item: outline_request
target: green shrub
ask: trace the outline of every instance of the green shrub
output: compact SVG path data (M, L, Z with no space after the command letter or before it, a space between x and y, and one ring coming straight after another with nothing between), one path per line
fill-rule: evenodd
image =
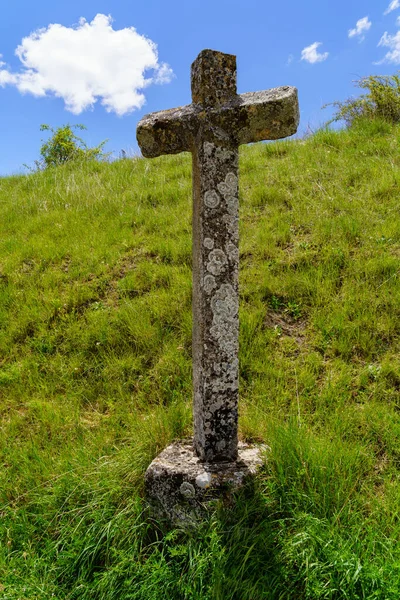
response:
M37 168L46 168L60 165L72 160L96 160L107 157L102 150L107 140L103 141L97 147L89 148L85 142L73 132L73 129L85 130L86 126L79 124L72 126L68 124L55 129L46 124L41 124L40 131L48 131L52 133L51 138L42 144L40 151L43 161L36 161Z
M350 98L342 102L338 101L330 104L337 109L333 117L328 123L343 121L350 127L357 121L361 119L365 119L372 120L377 118L390 123L396 123L400 122L400 75L394 74L395 75L383 76L373 75L359 79L355 84L358 88L367 90L367 93L363 94L356 98Z

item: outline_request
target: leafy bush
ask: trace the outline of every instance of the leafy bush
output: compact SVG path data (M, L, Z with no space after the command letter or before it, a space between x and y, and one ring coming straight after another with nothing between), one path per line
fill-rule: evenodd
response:
M367 90L367 93L363 94L356 98L349 98L343 102L337 101L330 105L338 109L329 123L345 120L346 125L350 127L358 120L362 118L370 120L378 118L387 122L394 123L400 122L400 75L396 74L388 76L383 76L373 75L359 79L355 84L358 88Z
M96 146L90 149L81 137L76 136L73 129L86 130L85 125L79 124L72 126L68 124L55 129L46 124L41 124L40 131L48 131L52 133L51 138L42 144L40 151L43 161L36 161L37 168L46 168L60 165L72 160L97 160L108 156L102 151L107 139Z

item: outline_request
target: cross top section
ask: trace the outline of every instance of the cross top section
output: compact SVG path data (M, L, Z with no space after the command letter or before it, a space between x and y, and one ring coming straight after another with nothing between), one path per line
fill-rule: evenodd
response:
M236 65L236 56L207 49L201 52L193 63L191 69L191 79L192 99L193 103L209 107L214 106L214 107L221 106L234 98L237 94L236 76L237 72Z
M292 135L297 131L299 115L297 91L294 87L284 86L263 91L237 94L236 87L236 56L207 49L201 52L193 63L191 69L192 104L147 115L139 122L137 129L137 139L143 156L151 158L166 154L174 154L186 151L194 152L200 136L222 145L227 144L233 147L263 140L276 140Z

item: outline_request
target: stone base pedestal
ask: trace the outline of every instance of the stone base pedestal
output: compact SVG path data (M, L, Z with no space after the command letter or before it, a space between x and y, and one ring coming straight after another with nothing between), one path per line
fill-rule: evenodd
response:
M248 477L254 475L263 463L268 446L262 445L251 445L239 442L237 460L233 462L209 463L201 462L195 452L191 441L176 442L166 448L150 465L147 470L145 476L146 497L149 503L152 516L161 520L167 520L175 526L188 526L195 525L204 517L208 502L223 497L229 496L243 485Z

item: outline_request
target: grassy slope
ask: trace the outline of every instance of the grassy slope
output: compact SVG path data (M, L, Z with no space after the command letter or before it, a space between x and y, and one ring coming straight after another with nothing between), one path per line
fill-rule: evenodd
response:
M353 132L320 132L306 141L254 146L241 150L241 437L266 441L272 448L270 459L254 490L244 493L235 507L219 507L204 529L189 536L174 531L166 536L145 521L141 497L144 470L153 456L171 440L191 433L191 189L189 156L65 167L32 175L0 179L0 595L3 600L89 599L114 600L201 599L398 599L400 595L400 478L400 307L399 130L380 124L367 124Z

